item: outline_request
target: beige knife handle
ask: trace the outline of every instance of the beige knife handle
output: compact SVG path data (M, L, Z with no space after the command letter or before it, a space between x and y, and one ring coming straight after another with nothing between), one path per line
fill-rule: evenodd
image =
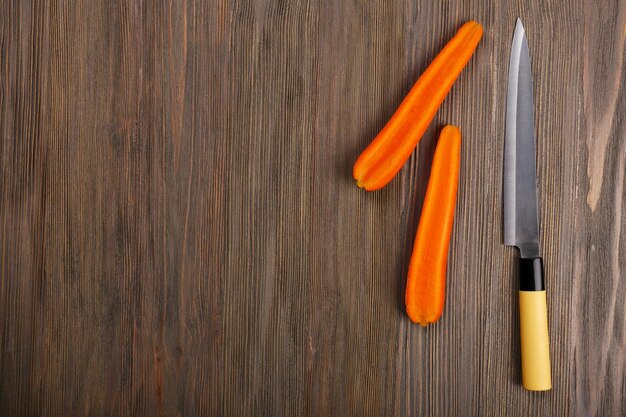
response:
M552 389L550 365L549 344L547 313L546 290L540 291L519 291L522 370L523 387L528 390L535 391L543 391Z

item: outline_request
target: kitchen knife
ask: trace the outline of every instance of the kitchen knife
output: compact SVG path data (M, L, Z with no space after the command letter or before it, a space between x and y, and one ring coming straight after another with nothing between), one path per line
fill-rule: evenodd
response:
M534 391L543 391L551 389L546 293L545 288L543 263L540 255L536 168L536 148L534 130L534 111L532 81L529 48L524 28L520 19L517 19L510 55L506 116L503 193L504 197L504 244L518 247L520 255L519 269L520 287L519 295L522 375L524 389Z

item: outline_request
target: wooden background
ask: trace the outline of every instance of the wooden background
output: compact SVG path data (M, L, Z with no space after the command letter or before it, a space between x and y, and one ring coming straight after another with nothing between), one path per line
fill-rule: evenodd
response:
M492 416L626 416L626 217L624 184L626 149L626 1L353 1L284 1L6 0L0 10L0 416ZM510 43L517 15L523 18L530 42L536 99L543 252L546 262L554 390L538 395L521 389L514 249L502 247L501 191L507 69ZM485 25L484 39L408 163L385 190L369 194L354 186L350 166L385 122L418 76L458 27L470 18ZM440 323L425 329L410 323L403 311L405 277L437 134L444 122L460 125L464 135L460 191L450 254L446 309Z

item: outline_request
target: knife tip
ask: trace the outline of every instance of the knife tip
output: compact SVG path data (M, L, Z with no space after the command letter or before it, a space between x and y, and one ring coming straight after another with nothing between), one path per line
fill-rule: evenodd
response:
M521 38L519 39L525 38L525 29L520 18L518 17L516 21L516 23L514 33L514 38Z

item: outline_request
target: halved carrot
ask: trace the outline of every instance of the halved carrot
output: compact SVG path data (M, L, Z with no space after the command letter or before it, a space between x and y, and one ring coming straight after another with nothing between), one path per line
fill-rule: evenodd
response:
M456 79L471 57L482 36L482 26L476 22L471 21L464 24L450 41L437 56L417 81L390 120L366 149L361 153L353 168L353 174L358 186L370 191L382 188L394 177L412 153Z
M460 164L461 133L457 127L447 125L441 132L434 156L429 180L410 262L405 296L406 310L411 320L424 326L437 321L442 314L445 296L447 258L455 211Z

